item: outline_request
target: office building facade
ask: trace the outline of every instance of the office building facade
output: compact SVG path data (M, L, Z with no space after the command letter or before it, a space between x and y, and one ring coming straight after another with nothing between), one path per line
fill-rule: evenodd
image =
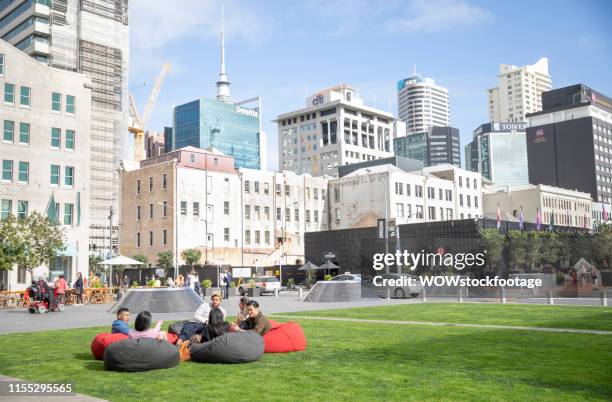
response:
M524 122L526 114L542 111L542 93L552 88L552 82L548 70L548 59L544 56L534 64L520 67L512 65L501 64L499 69L498 86L488 90L488 109L490 122Z
M448 90L442 86L436 85L433 79L424 77L415 73L408 78L400 80L397 84L398 106L398 115L399 119L405 122L407 133L414 133L427 131L432 127L443 127L450 126L450 120L449 97Z
M440 164L449 164L461 167L460 148L460 137L458 129L451 127L430 127L428 131L424 132L410 134L400 137L394 139L394 151L397 156L419 160L423 162L424 166L432 166Z
M158 156L165 153L165 138L164 134L160 133L150 132L148 130L145 134L145 155L147 159Z
M473 141L465 147L466 168L471 171L479 172L485 178L493 182L493 186L514 186L525 185L529 183L526 136L526 123L522 122L508 123L496 123L485 123L474 131Z
M306 99L306 107L292 112L280 114L277 118L279 140L279 165L281 170L288 170L301 174L310 174L314 176L328 175L337 176L339 166L366 161L389 157L393 155L393 138L405 134L405 125L394 118L391 113L366 106L361 98L356 97L355 89L344 83L334 87L319 91Z
M118 170L120 162L125 156L128 120L127 110L129 45L128 28L128 0L90 0L86 1L68 0L61 1L41 0L5 0L0 3L0 37L37 60L56 68L82 73L91 78L91 161L90 221L90 247L98 253L108 254L108 219L111 206L114 212L114 226L116 231L119 211L119 181Z
M533 184L545 184L589 193L595 202L612 203L612 99L582 84L554 90L543 94L544 110L527 116L528 124L526 137L529 172L529 182Z
M0 122L2 129L0 140L0 160L2 167L0 182L0 220L10 215L23 218L35 211L58 223L64 231L64 250L51 260L49 264L34 268L32 274L16 267L12 270L0 272L0 289L23 290L36 278L42 276L51 281L62 273L70 283L75 280L78 272L88 275L88 254L90 173L91 101L92 92L90 79L82 74L51 68L5 42L0 40L0 89L2 96L0 107Z

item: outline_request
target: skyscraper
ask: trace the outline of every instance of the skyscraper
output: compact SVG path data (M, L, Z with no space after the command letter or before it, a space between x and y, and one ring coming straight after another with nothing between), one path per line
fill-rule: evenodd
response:
M128 115L127 110L129 44L128 17L128 0L89 0L85 1L69 0L0 0L0 37L39 61L44 62L53 67L82 73L91 78L91 111L90 218L90 248L108 253L109 208L114 210L113 225L116 231L119 209L119 162L123 158L127 136Z
M410 77L401 80L397 82L398 105L398 118L406 123L407 134L427 131L432 127L445 127L450 126L449 97L447 89L435 84L434 79L423 77L415 72Z
M444 164L448 164L461 167L460 148L460 137L458 129L451 127L432 127L426 131L409 134L402 137L395 138L393 142L394 151L396 156L419 160L426 166L432 166Z
M520 67L509 65L501 64L499 69L498 86L488 90L489 107L489 122L525 122L525 114L537 112L542 110L542 92L552 89L551 78L548 72L548 59L544 56L534 64Z

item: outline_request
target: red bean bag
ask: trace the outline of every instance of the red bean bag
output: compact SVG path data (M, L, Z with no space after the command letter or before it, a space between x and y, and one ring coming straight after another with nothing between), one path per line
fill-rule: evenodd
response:
M270 319L268 320L271 325L271 329L273 329L277 328L283 324L281 323Z
M290 322L280 324L267 332L263 337L265 345L264 353L281 353L305 350L307 342L303 331L301 327L298 323L290 321Z
M104 353L107 347L111 344L128 338L128 336L124 334L120 333L116 333L112 334L108 333L101 333L96 336L93 340L91 344L91 350L93 355L95 359L99 360L103 360Z
M168 332L167 335L167 341L171 343L172 344L176 344L177 340L178 342L179 335L172 333Z

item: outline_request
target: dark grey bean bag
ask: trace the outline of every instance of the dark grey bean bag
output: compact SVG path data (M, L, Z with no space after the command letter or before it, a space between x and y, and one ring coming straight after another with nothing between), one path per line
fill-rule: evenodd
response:
M190 322L187 320L183 320L185 321L177 321L173 323L169 326L168 331L169 333L173 333L177 335L181 335L180 334L184 325L188 322Z
M104 365L106 370L125 372L136 372L175 367L179 364L180 358L177 347L164 340L160 341L155 339L145 338L139 339L128 339L114 343L108 346L104 353Z
M227 333L208 342L199 344L195 344L190 347L190 355L192 361L204 363L242 363L256 361L260 359L264 352L264 343L262 337L256 333L252 332L235 332L233 333Z

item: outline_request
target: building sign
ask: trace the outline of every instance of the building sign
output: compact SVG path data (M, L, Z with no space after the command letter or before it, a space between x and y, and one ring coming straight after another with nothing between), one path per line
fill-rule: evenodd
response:
M316 105L323 104L324 102L324 96L320 94L316 96L315 96L312 101L312 104L316 106Z
M489 148L489 137L486 135L482 135L480 138L480 153L481 161L480 159L481 172L482 176L486 177L487 179L492 180L491 173L490 155Z
M238 105L236 105L236 109L235 110L236 112L244 115L253 117L258 118L258 111L251 109L242 107Z
M612 111L612 101L606 97L593 91L591 93L591 101L592 103L602 107L610 111Z
M544 129L540 128L536 130L535 136L534 143L539 143L544 142L546 141Z
M328 260L332 260L336 258L336 256L334 252L326 252L323 257L323 259Z
M500 123L494 123L494 126L493 131L523 131L527 128L527 123L525 122L509 122L505 123L504 122Z
M385 232L386 228L385 221L384 219L378 219L377 222L377 233L378 239L384 239L385 237Z

